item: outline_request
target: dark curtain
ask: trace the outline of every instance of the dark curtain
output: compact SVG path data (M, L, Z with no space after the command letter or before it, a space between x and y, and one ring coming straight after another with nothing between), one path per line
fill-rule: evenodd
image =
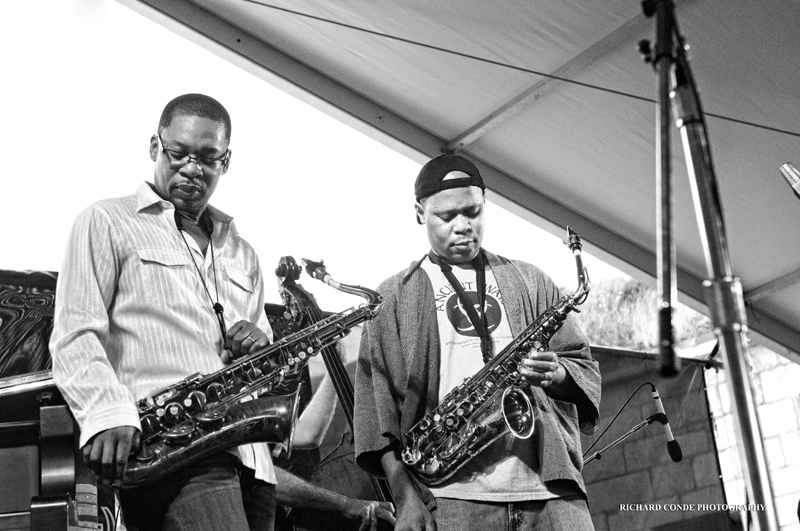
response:
M51 369L52 365L48 344L52 332L56 281L57 274L53 272L29 271L12 271L0 270L0 378L19 375Z

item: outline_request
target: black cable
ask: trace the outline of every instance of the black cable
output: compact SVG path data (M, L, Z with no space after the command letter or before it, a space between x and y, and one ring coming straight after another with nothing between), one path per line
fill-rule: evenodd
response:
M241 0L245 2L326 23L384 38L473 60L505 68L535 75L559 81L633 99L650 103L656 103L655 99L595 85L553 75L527 68L437 46L345 23L275 5L253 0ZM800 137L800 132L795 132L721 115L703 111L703 115L727 121L797 137Z
M649 382L645 382L639 386L628 398L609 423L606 427L600 434L584 452L581 457L585 457L588 453L602 437L613 424L633 397L639 390L648 385L652 387L654 385Z
M212 266L214 274L214 283L216 294L216 303L212 298L201 271L188 245L183 229L183 225L180 212L176 209L175 214L176 225L185 245L190 258L196 270L198 276L209 299L212 304L212 308L216 316L221 331L223 348L225 344L227 329L223 314L224 310L223 306L219 303L219 293L217 281L217 276L212 238L213 232L213 228L208 231L209 245L211 249L212 262ZM201 230L205 231L205 227L200 226Z

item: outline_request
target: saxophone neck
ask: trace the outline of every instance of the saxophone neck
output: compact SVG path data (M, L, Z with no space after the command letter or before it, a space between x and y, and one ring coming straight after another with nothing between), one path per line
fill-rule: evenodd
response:
M305 266L307 273L314 278L340 291L359 296L367 300L367 305L373 313L378 313L382 301L382 297L378 292L361 286L345 284L339 282L332 278L322 260L318 262L303 258L301 260Z
M568 234L568 240L564 242L572 252L576 262L577 275L578 279L578 286L575 292L571 297L573 301L580 301L576 304L581 304L585 299L590 289L590 283L587 269L584 267L582 259L582 243L580 237L571 227L567 226Z

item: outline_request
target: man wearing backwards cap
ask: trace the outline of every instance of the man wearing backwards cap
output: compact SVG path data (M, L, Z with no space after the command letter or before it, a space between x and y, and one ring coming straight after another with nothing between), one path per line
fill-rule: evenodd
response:
M494 255L481 247L485 217L485 186L478 168L463 156L446 154L434 158L422 167L415 184L417 223L425 225L432 250L379 286L384 300L380 314L366 326L362 339L356 383L356 461L369 472L388 477L398 509L395 530L455 530L478 529L563 530L593 529L581 474L582 460L578 430L591 434L597 427L599 415L600 377L597 363L591 358L588 342L570 315L550 342L551 352L531 352L520 367L536 419L533 435L525 440L508 433L466 464L446 482L429 489L418 482L400 458L405 434L455 386L478 371L562 295L551 279L534 265Z

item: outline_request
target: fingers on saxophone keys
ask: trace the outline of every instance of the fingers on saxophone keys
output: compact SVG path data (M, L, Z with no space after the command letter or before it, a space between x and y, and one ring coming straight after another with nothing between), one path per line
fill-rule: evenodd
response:
M220 356L221 359L224 364L228 364L232 362L234 360L234 356L231 350L226 348L221 351Z
M250 342L249 341L244 345L248 346L251 352L267 347L269 344L269 340L265 333L259 331L251 335L250 338L254 341Z
M241 340L240 349L243 352L249 351L252 346L255 342L255 340L252 335L253 334L250 334L243 339Z
M250 353L265 347L269 344L266 334L257 329L246 333L242 332L242 338L234 340L235 342L238 340L239 346L239 351L243 354Z
M231 342L231 349L235 354L238 353L239 354L247 352L250 346L255 340L251 337L253 333L242 330L241 332L237 333L234 337Z
M540 387L546 387L553 383L558 366L557 362L533 360L534 359L523 359L520 365L520 374L527 380L529 384Z

